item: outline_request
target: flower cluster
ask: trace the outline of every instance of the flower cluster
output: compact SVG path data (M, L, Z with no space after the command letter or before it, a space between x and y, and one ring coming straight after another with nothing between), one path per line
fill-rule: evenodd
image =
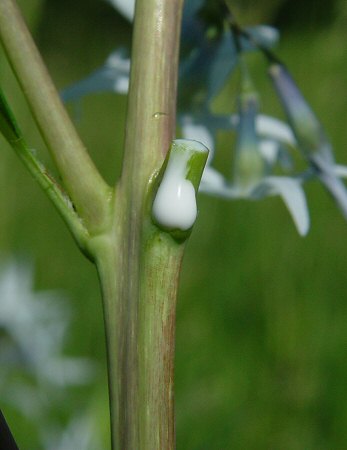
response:
M280 195L287 207L300 234L305 235L309 229L309 215L303 185L309 179L316 178L321 182L335 200L343 214L347 219L347 193L341 177L347 177L347 168L335 163L331 145L321 125L285 66L272 52L279 38L277 30L268 26L259 26L243 29L236 24L228 8L220 1L211 15L210 4L206 6L204 0L186 0L183 17L182 32L182 48L179 75L178 122L183 138L201 141L211 150L200 187L200 192L230 199L260 199L267 196ZM64 101L74 100L92 92L111 91L123 94L127 92L129 80L130 60L123 50L116 50L106 61L102 67L83 80L62 92ZM259 96L253 85L246 58L247 52L261 52L267 61L269 77L282 104L287 122L261 113ZM229 178L214 168L214 154L218 151L216 137L220 130L234 132L236 136L233 169ZM237 70L241 80L239 89L237 110L226 114L214 114L211 104ZM134 0L110 0L108 1L128 19L132 20L134 9ZM294 156L302 160L303 169L296 170L292 161Z
M0 263L0 362L2 370L0 389L2 404L15 410L29 421L38 425L42 448L47 450L72 449L90 450L94 448L101 448L95 422L90 412L81 411L77 413L72 413L72 417L65 427L58 423L52 412L61 408L62 403L67 404L66 391L68 387L90 384L95 374L96 365L90 359L68 356L64 352L64 341L66 337L70 316L68 303L56 292L34 292L32 288L33 274L31 265L26 261L13 260ZM37 379L40 387L34 385Z

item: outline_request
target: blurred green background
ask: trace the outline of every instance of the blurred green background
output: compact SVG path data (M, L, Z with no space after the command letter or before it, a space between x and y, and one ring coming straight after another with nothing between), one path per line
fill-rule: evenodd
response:
M315 181L306 188L312 223L310 233L305 239L299 237L281 200L273 198L257 202L230 202L201 196L199 217L186 252L181 282L177 319L176 378L177 448L186 450L327 450L347 448L347 256L346 223L328 195ZM21 165L5 141L0 139L0 258L5 259L12 254L34 258L36 272L35 287L39 289L56 289L68 292L75 318L66 351L71 354L91 357L99 361L100 368L92 388L80 388L72 392L65 411L58 411L56 417L64 423L69 412L86 405L93 410L107 439L108 428L105 355L100 296L94 267L82 257L54 209ZM234 6L242 24L262 22L280 26L282 39L277 51L285 61L330 135L339 162L347 165L347 8L344 0L327 1L269 0L263 2L241 1ZM129 45L131 28L106 2L99 0L19 0L54 80L60 89L76 81L101 64L115 47ZM119 174L125 117L126 98L115 95L100 94L84 99L80 107L70 107L78 128L96 163L108 181L113 182ZM0 79L28 140L49 167L54 171L24 101L3 54L1 54ZM4 409L22 450L39 450L34 425L10 409ZM263 79L259 79L259 86L263 86L263 104L270 110L278 111L276 100ZM228 139L221 139L223 147L220 158L221 163L228 162ZM219 101L228 109L236 100L227 96L227 90Z

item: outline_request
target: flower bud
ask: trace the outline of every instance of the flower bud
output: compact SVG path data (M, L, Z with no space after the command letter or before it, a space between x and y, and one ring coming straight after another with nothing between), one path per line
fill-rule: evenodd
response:
M285 66L277 62L271 64L269 68L269 75L280 99L294 134L302 151L303 151L306 157L317 151L325 153L326 159L332 159L327 144L328 141L322 126L308 104Z
M265 171L265 163L259 150L259 144L256 129L256 119L258 108L258 100L256 94L247 92L249 93L242 93L239 100L239 116L240 116L234 167L234 171L235 185L242 191L247 191L259 182L263 176Z

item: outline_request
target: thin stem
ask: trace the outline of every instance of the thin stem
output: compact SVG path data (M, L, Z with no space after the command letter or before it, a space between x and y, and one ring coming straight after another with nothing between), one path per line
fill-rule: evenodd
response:
M77 209L91 232L96 233L103 229L108 218L109 210L110 189L106 184L92 162L63 106L34 42L23 20L14 0L0 0L0 36L7 55L20 84L43 137L53 157L68 192Z
M32 176L38 183L56 208L71 232L76 242L82 251L89 259L93 258L88 249L88 244L89 234L82 221L74 210L71 202L69 198L62 190L52 176L47 170L37 159L34 155L27 147L23 140L19 140L12 143L12 146Z
M125 346L127 317L126 312L126 305L122 302L118 292L120 282L119 279L122 269L119 264L121 260L119 250L113 236L98 236L94 244L94 252L97 256L96 261L102 294L107 353L108 382L110 413L110 424L111 432L112 450L126 450L122 443L123 441L124 411L121 402L122 393L126 380L121 369L123 361L125 357L126 345Z
M92 259L87 249L89 234L82 221L74 209L70 199L35 155L34 151L29 148L25 141L22 133L4 95L0 89L0 131L19 157L29 172L38 183L54 205L67 225L80 248L90 259Z

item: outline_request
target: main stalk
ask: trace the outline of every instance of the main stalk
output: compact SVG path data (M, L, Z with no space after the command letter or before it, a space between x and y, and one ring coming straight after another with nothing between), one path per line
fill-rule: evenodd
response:
M175 435L173 389L175 310L178 280L184 244L178 243L168 234L158 229L151 221L151 204L153 197L153 181L164 160L175 130L177 76L180 26L183 0L138 0L136 4L124 158L121 178L116 191L114 227L109 235L95 240L98 267L103 293L108 352L112 439L113 450L173 450L175 446Z

